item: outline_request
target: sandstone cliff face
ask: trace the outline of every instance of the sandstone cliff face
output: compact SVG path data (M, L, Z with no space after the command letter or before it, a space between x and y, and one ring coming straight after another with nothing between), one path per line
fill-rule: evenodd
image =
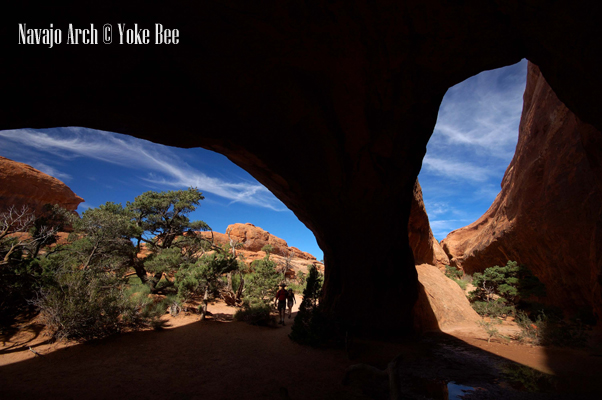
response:
M243 246L237 250L237 254L243 255L245 262L250 263L255 260L261 259L265 257L266 253L261 250L265 245L271 245L273 248L270 259L280 266L285 265L286 259L290 257L289 261L292 269L287 272L287 277L294 278L299 271L306 273L308 272L308 265L314 265L320 271L324 272L324 264L318 261L313 255L302 251L294 247L289 247L285 241L250 223L237 223L228 226L226 230L230 235L217 232L201 232L202 236L209 238L213 237L214 242L222 245L229 244L231 238L235 243L239 243Z
M408 225L408 235L410 246L413 252L415 264L430 264L442 268L446 265L450 265L448 257L437 240L433 236L424 204L420 185L417 179L414 187L412 203Z
M592 308L602 316L601 277L602 258L602 134L592 126L581 121L558 99L536 66L530 62L516 153L503 178L501 191L488 211L473 224L450 233L442 243L444 250L450 255L451 263L470 273L496 265L505 265L507 260L515 260L530 267L534 273L547 287L548 301L570 312L585 307Z
M13 161L4 157L0 157L0 210L3 210L13 205L19 208L25 205L38 213L42 211L44 205L49 204L56 204L70 211L75 211L80 203L84 201L84 199L76 195L69 187L59 180L33 168L29 165Z
M439 269L431 264L416 265L419 283L419 296L413 311L416 330L424 332L438 330L446 332L464 327L473 327L481 319L471 306L464 292L457 283L446 277Z

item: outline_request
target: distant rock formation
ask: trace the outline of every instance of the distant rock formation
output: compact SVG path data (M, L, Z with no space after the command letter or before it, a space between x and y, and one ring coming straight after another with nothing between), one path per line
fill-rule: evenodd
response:
M583 122L558 99L536 66L530 62L516 153L503 178L501 191L488 211L474 223L450 233L441 243L452 263L470 274L495 265L505 265L508 260L514 260L529 267L547 287L547 301L570 312L584 308L593 308L598 316L602 316L602 133L592 126Z
M287 277L294 278L299 271L307 274L309 265L314 265L320 271L324 272L324 265L320 262L312 255L293 247L288 246L287 242L250 223L237 223L228 226L226 230L230 237L226 234L217 232L201 232L202 236L206 238L213 238L214 242L222 245L229 244L231 238L235 243L239 243L243 246L237 249L237 253L243 256L245 261L250 264L252 261L264 258L266 254L262 249L265 245L270 245L274 248L271 253L271 259L278 265L284 265L289 256L292 269L287 273Z
M414 188L410 216L408 224L408 234L410 246L413 252L415 264L430 264L442 268L446 265L450 265L448 257L437 240L433 236L424 204L423 197L420 184L417 179Z
M27 206L32 210L38 213L42 211L45 204L56 204L70 211L75 211L80 203L84 201L84 199L76 195L69 187L59 180L40 171L26 164L14 161L0 156L0 211L4 211L9 207L14 205L19 208L23 206Z

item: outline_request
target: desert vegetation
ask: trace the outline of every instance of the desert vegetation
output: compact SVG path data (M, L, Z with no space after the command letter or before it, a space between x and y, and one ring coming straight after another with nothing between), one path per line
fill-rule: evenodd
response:
M166 321L160 318L167 312L176 315L183 309L194 311L190 305L199 303L198 310L202 319L207 315L209 300L223 298L228 304L241 306L237 319L256 324L270 324L271 303L278 285L283 279L283 274L274 261L270 260L270 248L264 249L266 257L247 266L236 254L237 242L219 246L198 231L210 231L209 225L202 221L191 221L188 216L199 206L203 196L196 188L185 190L143 193L125 206L110 202L83 212L81 217L56 207L47 207L43 215L36 215L27 208L19 209L11 208L0 215L0 272L0 313L2 330L7 330L22 313L37 314L55 338L89 340L128 330L147 328L161 328ZM63 233L67 227L70 233Z
M595 323L595 318L591 312L584 311L568 318L563 313L560 309L545 304L546 286L525 266L518 265L516 261L508 261L505 266L494 266L486 269L481 273L474 273L471 277L452 267L446 266L446 275L459 284L462 289L466 291L466 286L469 281L475 288L468 293L468 298L474 310L485 319L480 324L488 335L488 340L495 338L510 340L514 339L535 344L559 346L580 346L586 343L587 333ZM497 330L502 321L506 319L514 321L520 328L520 334L512 339L503 335Z

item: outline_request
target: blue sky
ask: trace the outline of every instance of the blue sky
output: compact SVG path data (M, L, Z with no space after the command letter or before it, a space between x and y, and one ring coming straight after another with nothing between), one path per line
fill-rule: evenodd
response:
M0 155L32 166L63 181L76 193L85 199L78 211L110 201L124 204L147 190L164 191L198 187L206 198L191 218L205 220L214 231L223 232L229 224L250 222L287 241L289 245L310 253L322 260L323 254L311 232L273 195L246 172L221 155L204 149L182 149L165 146L119 134L76 127L46 129L27 129L0 131ZM512 66L479 74L449 89L441 106L436 128L428 146L419 179L422 185L426 208L436 238L441 241L450 231L472 223L486 211L499 191L501 179L515 151L526 76L526 60Z

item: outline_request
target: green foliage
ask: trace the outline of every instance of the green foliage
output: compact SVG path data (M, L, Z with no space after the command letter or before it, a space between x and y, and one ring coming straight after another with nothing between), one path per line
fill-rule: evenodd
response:
M134 228L130 222L131 214L120 205L109 202L99 207L86 210L82 215L80 219L75 221L73 225L74 230L69 238L70 244L62 247L59 256L65 264L80 266L84 269L93 268L123 274L136 256L136 250L130 239Z
M531 273L529 269L523 266L518 266L516 261L508 261L505 267L495 266L487 269L482 273L475 273L473 276L473 285L477 288L469 294L471 301L488 301L497 296L503 298L508 304L517 305L520 300L526 300L536 296L541 297L545 296L545 286Z
M513 387L519 390L524 390L530 392L550 392L554 390L556 386L556 382L554 377L546 374L539 371L523 365L513 363L507 365L502 368L502 373L507 381L508 380Z
M281 274L276 271L276 264L266 256L264 259L254 261L251 265L252 272L246 275L245 280L245 302L249 303L262 303L269 306L274 298L278 289L278 286L282 278Z
M176 237L195 230L209 230L207 224L202 221L191 222L187 215L194 211L204 198L196 188L190 188L185 190L162 192L146 192L135 198L134 202L128 202L126 208L132 213L138 232L137 238L141 240L144 238L155 246L162 248L170 248Z
M504 336L500 334L498 330L495 326L501 324L501 321L495 318L488 322L483 320L479 321L478 322L479 325L484 328L484 329L488 336L488 342L489 344L492 338L505 339L509 339Z
M268 244L265 244L260 250L265 252L268 259L269 259L270 256L274 249L272 245Z
M127 328L137 328L154 325L155 320L165 313L165 307L158 307L152 304L152 300L148 296L148 287L126 288L124 281L113 275L97 269L84 269L64 266L55 271L53 284L43 288L37 304L41 312L42 320L53 333L53 337L80 340L87 340L104 337L121 331Z
M571 347L581 347L586 345L588 337L587 333L588 327L580 321L567 321L561 318L554 316L549 316L541 312L531 326L535 332L535 339L531 335L532 342L546 346Z
M297 275L297 280L298 284L304 288L306 283L307 277L307 275L301 271L299 271ZM310 267L311 268L312 265L308 265L308 271Z
M523 311L518 311L516 317L515 321L521 329L521 333L517 339L522 342L530 342L534 344L541 344L541 335L542 329L544 329L546 325L546 318L540 314L535 321L531 320L527 313Z
M525 266L518 266L516 262L508 261L505 267L495 266L487 269L482 273L475 273L473 276L473 284L477 288L469 293L469 299L473 304L473 308L481 315L497 316L516 315L516 307L524 308L528 306L529 302L528 300L536 296L545 296L545 287Z
M234 320L239 321L246 322L252 325L258 325L262 326L273 325L275 322L275 318L271 314L271 309L270 305L267 305L262 302L248 302L243 305L243 308L238 310L234 315Z
M467 285L467 281L464 278L463 272L460 270L455 268L448 265L446 265L445 268L446 269L445 274L446 276L458 284L463 291L466 290Z
M44 247L56 243L56 232L69 223L71 214L57 206L46 205L40 215L36 215L26 207L19 209L11 207L0 213L0 331L5 332L19 314L34 311L30 301L35 297L37 292L45 282L43 269L40 261L47 253L40 255L40 250Z
M460 270L454 267L447 265L445 267L445 275L450 278L453 279L461 279L463 276L463 272Z
M6 309L19 310L14 304L24 304L39 291L39 297L36 303L55 336L84 340L104 336L121 330L146 326L160 327L164 323L158 318L169 306L174 314L183 300L206 289L213 292L219 289L220 275L238 269L238 263L233 256L196 234L195 230L208 230L208 225L201 221L190 221L188 215L196 209L204 197L196 188L185 190L143 193L125 207L111 202L85 211L80 218L71 218L71 214L54 207L48 208L42 218L36 218L25 209L19 210L12 209L0 215L0 312ZM54 235L59 228L68 223L74 227L67 244L48 249L48 245L56 242ZM177 289L181 292L161 303L154 303L149 296L153 292L167 294ZM132 285L131 279L125 279L133 268L144 286ZM150 254L143 259L138 257L143 243ZM8 235L15 232L24 233L20 236Z
M174 284L177 289L179 300L184 301L189 300L192 296L203 294L206 290L211 293L215 292L224 284L220 279L221 275L237 270L239 266L237 260L229 253L212 253L205 255L194 263L182 264L174 277Z
M516 304L519 292L518 287L519 280L518 277L519 268L516 262L509 261L505 267L495 266L487 269L482 273L475 273L473 276L473 285L476 287L474 291L470 292L470 301L485 301L489 302L495 295L504 298L508 303Z
M322 277L314 266L310 266L302 301L291 331L289 337L294 341L301 344L305 344L316 347L324 344L330 340L337 331L334 326L334 321L325 314L319 307L319 298L321 294L322 284Z
M515 315L517 309L512 305L508 305L505 300L501 298L496 298L498 299L487 301L476 301L472 303L472 307L478 314L482 316L499 317L503 317Z

